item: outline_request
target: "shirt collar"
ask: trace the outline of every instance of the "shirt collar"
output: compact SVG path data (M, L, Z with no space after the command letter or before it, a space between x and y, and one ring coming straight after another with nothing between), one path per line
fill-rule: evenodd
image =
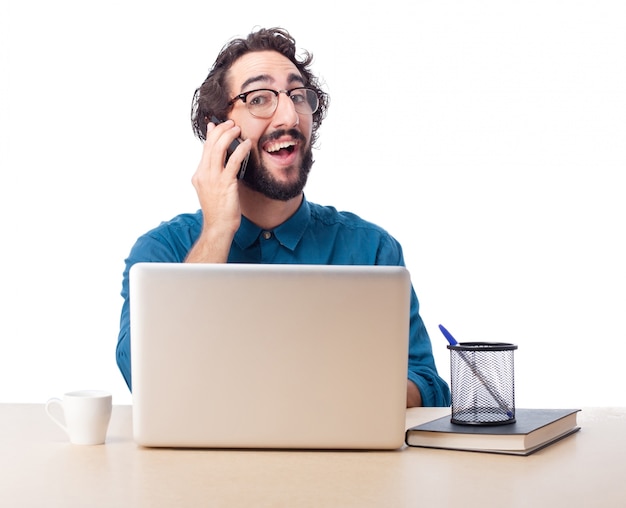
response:
M282 245L293 251L295 249L303 235L309 223L311 213L309 204L304 196L302 202L297 211L288 219L283 223L276 227L272 232L280 243ZM253 223L243 215L240 226L235 235L234 240L241 249L247 249L257 240L263 229Z

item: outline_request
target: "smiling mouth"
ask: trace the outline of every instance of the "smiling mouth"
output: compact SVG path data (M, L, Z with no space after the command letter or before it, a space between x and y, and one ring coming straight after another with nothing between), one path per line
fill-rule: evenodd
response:
M290 141L271 142L266 145L265 150L268 153L274 155L287 155L293 153L297 145L297 142L293 140L288 140Z

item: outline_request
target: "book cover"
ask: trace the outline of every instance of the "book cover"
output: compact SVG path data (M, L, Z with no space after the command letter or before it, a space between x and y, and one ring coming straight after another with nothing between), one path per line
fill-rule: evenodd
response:
M449 415L411 428L406 431L405 441L408 446L439 448L524 455L528 455L573 433L580 429L577 425L577 414L581 409L531 409L521 408L516 410L516 423L489 426L471 425L452 424Z

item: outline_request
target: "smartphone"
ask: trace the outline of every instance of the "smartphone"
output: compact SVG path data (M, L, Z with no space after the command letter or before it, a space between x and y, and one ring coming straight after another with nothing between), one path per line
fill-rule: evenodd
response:
M243 179L245 174L249 158L250 152L245 157L241 164L237 177L239 180ZM234 151L237 147L242 141L241 139L237 138L230 145L227 150L226 156L225 163L227 162ZM216 117L212 115L211 120L216 125L223 122L223 120L220 120Z

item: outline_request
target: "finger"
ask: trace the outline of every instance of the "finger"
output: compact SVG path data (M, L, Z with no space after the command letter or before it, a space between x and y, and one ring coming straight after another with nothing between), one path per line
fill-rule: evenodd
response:
M251 141L244 142L242 148L237 147L233 150L232 161L227 158L228 147L236 140L241 130L231 121L227 121L217 125L213 124L207 130L207 135L200 161L192 178L192 183L197 190L212 188L217 186L234 184L238 176L240 167L242 162L250 151Z
M252 142L248 139L244 140L241 140L230 156L226 164L225 173L231 174L235 177L238 177L241 166L244 161L248 157L251 150Z
M211 171L220 172L223 170L226 157L226 149L239 132L239 129L235 127L234 122L228 120L217 125L210 121L207 127L207 135L204 143L199 169L203 171ZM235 133L228 134L232 129Z

